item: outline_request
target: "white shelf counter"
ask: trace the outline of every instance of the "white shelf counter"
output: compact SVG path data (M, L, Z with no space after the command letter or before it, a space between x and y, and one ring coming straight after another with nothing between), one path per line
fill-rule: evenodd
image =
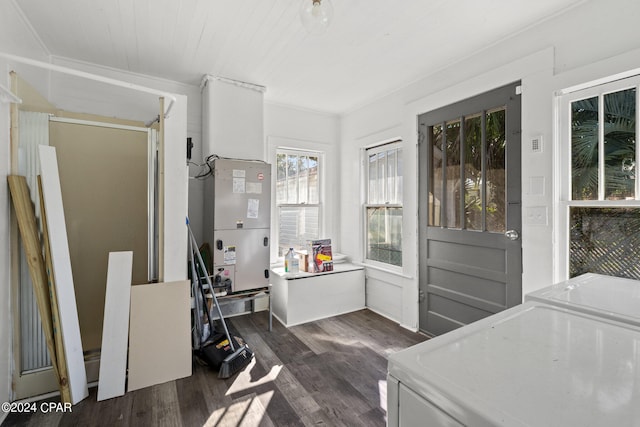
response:
M365 308L365 280L363 267L347 263L334 264L334 271L329 272L313 273L302 272L296 273L285 273L283 268L272 268L272 293L273 315L282 323L288 327L324 318L347 313Z

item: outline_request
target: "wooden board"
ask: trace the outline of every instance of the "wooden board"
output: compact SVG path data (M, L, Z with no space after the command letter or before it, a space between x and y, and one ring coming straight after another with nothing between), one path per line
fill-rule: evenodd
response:
M40 206L45 266L47 274L47 285L50 302L54 341L61 394L61 401L64 403L71 403L71 397L66 362L66 358L60 323L59 309L56 288L54 284L53 268L51 258L51 253L48 235L48 225L46 219L46 210L44 202L41 177L39 174L37 178Z
M190 281L182 281L131 286L131 307L130 318L128 391L134 390L189 376L192 374L191 351L190 297Z
M97 400L99 401L123 395L125 391L127 352L129 322L130 292L132 279L133 251L109 253L108 264L101 351Z
M78 317L67 235L55 147L40 145L39 150L42 174L42 183L43 195L51 254L52 269L57 296L61 327L71 394L71 403L76 404L88 396L87 380Z
M49 295L48 280L39 237L39 232L27 182L24 176L11 175L7 177L19 228L33 286L37 304L42 324L43 331L56 379L60 387L61 395L64 395L62 387L63 383L59 372L54 337L54 328L52 323L51 306Z

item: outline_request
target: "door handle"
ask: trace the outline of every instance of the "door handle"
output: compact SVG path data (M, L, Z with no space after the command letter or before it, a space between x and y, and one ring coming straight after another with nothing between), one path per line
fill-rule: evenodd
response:
M519 235L518 231L512 229L505 232L505 236L510 240L514 241L519 239Z

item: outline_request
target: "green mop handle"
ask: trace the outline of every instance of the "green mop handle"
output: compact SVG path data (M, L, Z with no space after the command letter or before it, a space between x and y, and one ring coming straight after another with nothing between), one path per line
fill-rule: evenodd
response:
M203 260L199 250L196 250L197 258L204 272L206 281L209 287L216 307L222 324L226 335L230 345L232 352L235 352L235 347L232 340L228 330L217 299L213 290L214 289L205 264ZM186 219L186 223L189 233L191 240L196 248L198 248L197 242L191 229L188 217ZM205 307L206 309L206 302Z

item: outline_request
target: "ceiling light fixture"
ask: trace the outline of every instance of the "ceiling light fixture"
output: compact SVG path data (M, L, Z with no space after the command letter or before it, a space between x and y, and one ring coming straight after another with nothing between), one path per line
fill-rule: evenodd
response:
M301 5L300 12L302 23L309 33L314 34L321 34L325 32L330 25L333 14L333 7L330 0L302 0Z

